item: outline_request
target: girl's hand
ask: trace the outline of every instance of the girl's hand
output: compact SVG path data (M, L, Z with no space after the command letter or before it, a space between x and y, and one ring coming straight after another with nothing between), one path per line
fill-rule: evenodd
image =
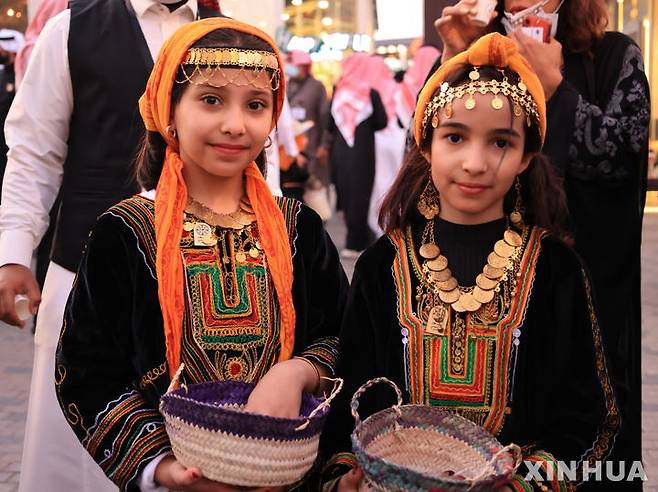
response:
M443 43L442 62L467 49L473 41L483 35L486 30L486 26L480 26L473 24L471 20L477 12L477 0L461 0L453 6L448 6L443 9L441 17L435 21L434 25L437 32ZM497 14L495 10L492 14L491 21L495 18Z
M244 411L277 417L290 418L297 418L300 413L302 391L313 391L318 384L317 374L307 362L295 358L275 364L256 385L249 398Z
M532 66L541 82L547 100L552 96L563 79L561 69L564 63L562 52L562 45L552 37L549 43L540 42L524 34L519 29L509 34L509 37L517 43L520 54L524 56Z
M357 492L361 489L363 490L362 482L364 478L364 474L360 467L358 467L343 475L338 484L337 492Z
M212 481L203 477L199 468L187 468L177 461L174 456L168 456L160 461L155 471L154 478L156 483L169 489L174 490L188 492L236 492L242 489L236 487Z

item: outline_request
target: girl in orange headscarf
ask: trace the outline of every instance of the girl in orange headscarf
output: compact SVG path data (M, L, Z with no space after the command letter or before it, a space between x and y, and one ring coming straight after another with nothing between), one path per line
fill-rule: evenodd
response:
M445 63L428 79L419 96L414 119L415 144L382 206L380 221L387 234L364 253L356 266L341 331L339 375L345 378L345 389L333 406L325 431L326 452L336 457L326 466L325 479L329 487L339 481L338 491L357 490L361 472L346 472L357 463L346 453L354 423L347 402L359 385L382 375L398 384L406 403L435 406L459 414L495 435L502 444L514 443L523 447L525 462L538 466L536 475L522 466L508 483L488 483L486 490L568 490L582 479L582 463L604 460L612 447L619 424L619 415L606 366L606 360L588 281L578 257L568 245L559 226L565 210L564 196L550 165L540 152L546 129L546 105L541 83L512 41L496 33L479 39L467 50ZM358 408L362 418L391 404L390 392L380 390ZM576 468L573 483L565 483L555 471L558 459Z
M274 42L257 28L229 19L207 19L183 26L163 45L139 106L147 130L135 172L144 189L153 191L124 200L101 216L93 230L67 308L57 356L57 387L62 409L84 446L108 475L124 491L160 486L181 490L229 490L202 477L198 469L187 469L169 454L170 445L157 404L177 369L184 362L182 381L188 384L217 380L258 382L245 410L284 418L298 416L302 391L319 392L321 376L333 373L337 349L337 330L348 285L336 251L318 216L296 200L272 197L264 178L264 147L277 120L285 92L282 60Z

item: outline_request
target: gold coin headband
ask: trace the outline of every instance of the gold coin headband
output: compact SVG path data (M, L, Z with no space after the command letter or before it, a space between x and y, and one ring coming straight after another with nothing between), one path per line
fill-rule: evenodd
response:
M467 110L473 110L476 106L475 94L493 94L494 98L490 102L491 107L496 110L503 109L503 102L499 95L500 94L511 99L512 103L512 110L515 116L520 117L525 111L527 127L533 122L539 126L539 115L536 102L528 91L526 85L520 80L515 84L511 84L505 74L502 81L494 80L480 80L479 67L474 67L469 74L469 82L454 87L445 82L440 85L439 91L426 106L422 122L422 133L424 138L427 134L428 122L431 122L432 128L436 129L439 124L439 114L438 109L443 108L442 116L449 120L453 115L452 103L454 99L460 99L467 96L464 106Z
M176 80L177 83L190 83L198 85L203 83L217 87L221 87L229 84L242 85L251 85L263 89L278 90L280 81L281 73L276 55L268 51L233 48L190 48L181 66L181 70L183 74L183 80ZM238 72L227 74L222 68L240 68ZM268 82L263 83L260 77L263 72L268 74Z

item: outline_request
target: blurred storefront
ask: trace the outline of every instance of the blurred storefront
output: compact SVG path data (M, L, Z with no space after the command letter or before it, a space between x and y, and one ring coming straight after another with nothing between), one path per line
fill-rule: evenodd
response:
M17 31L24 32L27 26L28 16L27 14L28 10L27 0L0 0L0 28L12 29Z

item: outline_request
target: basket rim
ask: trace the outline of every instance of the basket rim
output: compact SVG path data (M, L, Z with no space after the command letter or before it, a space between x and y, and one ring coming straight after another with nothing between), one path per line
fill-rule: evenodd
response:
M361 454L370 461L379 461L392 468L397 472L414 475L418 480L435 481L440 480L449 485L458 485L473 484L473 479L453 479L448 476L439 478L432 476L420 471L405 467L381 457L373 455L366 450L362 444L360 437L363 427L367 426L373 420L377 418L381 418L382 414L397 412L393 406L374 413L363 420L360 423L354 430L351 435L352 444L355 454ZM465 421L469 425L480 428L477 424L456 413L432 406L419 404L405 404L398 407L401 411L407 408L420 408L452 417L457 417L457 420ZM495 481L507 476L507 473L497 473L487 476L486 481ZM486 429L482 429L502 450L504 447L495 437L487 432ZM469 444L462 440L465 444ZM458 439L451 436L454 439Z
M272 416L250 412L224 405L212 404L182 395L179 393L187 389L182 386L179 388L161 396L161 400L165 401L169 399L174 399L184 401L202 407L239 416L246 416L269 419L278 422L288 424L297 424L310 420L319 420L325 417L329 411L329 407L322 409L315 415L311 417L302 415L293 418ZM210 386L240 386L253 388L257 385L254 383L238 381L206 381L206 382L189 385L199 389ZM326 398L319 398L305 391L302 395L302 407L304 398L308 399L310 404L316 407L323 402Z

